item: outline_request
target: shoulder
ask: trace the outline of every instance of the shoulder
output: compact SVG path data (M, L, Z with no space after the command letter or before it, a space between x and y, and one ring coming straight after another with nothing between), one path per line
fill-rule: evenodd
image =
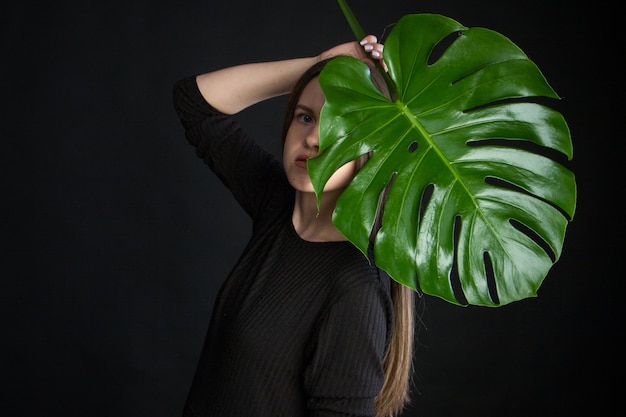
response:
M339 260L337 266L337 273L344 275L349 283L357 284L371 282L369 283L387 284L389 277L373 263L373 261L350 242L344 242L337 254Z
M391 280L387 274L369 262L367 258L355 248L360 257L354 256L347 257L344 262L332 275L333 282L329 286L329 292L326 305L321 316L321 327L325 332L332 328L335 335L355 335L349 338L362 343L375 343L382 348L388 345L393 327L394 319L394 312L391 294Z
M348 299L357 299L363 297L378 297L384 304L391 303L390 276L373 264L362 252L348 241L342 248L339 254L333 279L332 288L334 302L344 302Z

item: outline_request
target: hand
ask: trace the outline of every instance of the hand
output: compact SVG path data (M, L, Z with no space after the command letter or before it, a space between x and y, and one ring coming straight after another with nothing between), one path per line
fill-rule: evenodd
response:
M320 54L320 59L326 59L341 55L348 55L362 60L369 65L375 65L377 61L382 65L383 70L388 71L383 59L383 53L384 45L380 43L375 35L368 35L359 42L350 42L338 45Z
M373 35L368 35L360 41L360 45L362 46L364 51L370 55L374 63L378 62L382 66L385 71L387 71L387 67L383 59L383 53L384 45L378 42L377 37Z

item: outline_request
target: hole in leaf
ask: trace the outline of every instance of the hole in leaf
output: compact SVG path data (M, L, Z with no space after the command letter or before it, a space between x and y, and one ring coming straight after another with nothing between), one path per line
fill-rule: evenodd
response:
M453 32L448 35L438 42L433 48L430 53L428 60L428 65L433 65L436 61L440 59L441 57L454 41L464 34L461 30L457 32Z
M433 184L429 184L424 188L421 199L420 204L419 221L421 224L426 209L432 196L434 190L434 186Z
M468 113L479 109L496 106L507 104L518 103L533 103L549 107L551 107L557 103L558 103L558 99L552 97L540 96L524 96L520 97L511 97L498 99L468 108L463 111Z
M491 261L491 257L489 256L488 252L484 252L483 257L486 278L489 295L491 299L494 304L500 304L499 298L498 296L496 283L495 276L493 268L493 265Z
M411 153L415 152L416 151L418 147L418 143L417 141L413 141L409 146L408 148L408 152Z
M510 219L509 222L513 227L526 235L545 251L547 256L551 259L553 263L556 262L556 256L554 252L547 242L543 239L533 230L527 226L520 222L514 219Z
M388 182L379 197L376 214L372 228L370 234L370 242L374 242L376 236L379 230L382 226L382 219L386 202L387 197L390 190L397 175L395 171L391 176Z
M496 186L529 195L533 195L524 189L514 184L500 178L488 176L489 177L485 177L485 182L490 185Z
M528 140L493 138L491 139L472 140L467 142L467 146L480 147L487 147L498 146L524 150L543 156L561 164L562 165L566 166L569 162L566 155L554 149L537 144Z
M464 294L461 283L458 270L458 241L460 233L461 223L461 216L456 216L453 230L454 236L453 240L454 244L454 250L452 266L450 273L449 279L450 283L454 296L460 304L464 305L468 305L468 302Z
M571 220L570 216L566 212L556 205L549 201L539 197L516 185L502 179L494 177L486 177L485 181L487 184L504 188L531 196L540 200L551 206L560 212L566 219Z

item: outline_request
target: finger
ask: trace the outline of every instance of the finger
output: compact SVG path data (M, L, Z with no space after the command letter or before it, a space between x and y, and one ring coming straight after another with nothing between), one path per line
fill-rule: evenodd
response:
M371 34L366 36L360 41L361 46L365 46L369 44L376 44L378 41L376 36Z
M377 59L378 59L382 58L384 46L381 44L377 43L373 45L371 45L372 47L370 50L371 56Z

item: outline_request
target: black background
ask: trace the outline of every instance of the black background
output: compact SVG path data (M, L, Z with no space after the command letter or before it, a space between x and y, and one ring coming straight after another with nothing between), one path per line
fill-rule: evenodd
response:
M2 204L1 292L3 333L1 367L3 404L12 416L137 416L170 417L179 415L189 386L217 289L238 256L250 231L248 220L186 142L172 106L171 87L178 78L238 63L312 55L354 37L335 1L252 0L206 1L141 0L86 2L63 0L55 2L4 2L0 9L2 55L0 100ZM557 1L465 1L354 0L349 3L365 31L381 36L386 26L408 13L438 12L469 26L484 26L506 35L533 59L562 98L555 106L568 120L575 148L571 167L577 177L579 195L576 216L568 228L562 257L550 271L537 296L500 308L457 307L427 295L425 321L428 327L417 353L414 401L404 416L564 416L576 413L602 415L621 401L616 385L623 372L624 327L621 301L624 288L623 258L622 193L623 137L613 127L622 121L621 109L610 97L620 97L622 79L615 13L599 5ZM242 112L241 121L268 148L278 151L283 97Z

